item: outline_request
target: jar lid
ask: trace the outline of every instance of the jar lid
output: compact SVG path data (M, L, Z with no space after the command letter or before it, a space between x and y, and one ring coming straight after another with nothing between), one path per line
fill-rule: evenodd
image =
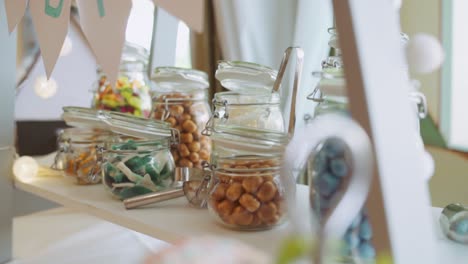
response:
M213 141L220 143L225 147L241 150L254 152L261 151L270 154L279 154L283 152L289 140L288 134L270 130L251 128L238 126L226 125L221 124L216 126L211 137Z
M275 81L277 77L277 71L262 65L253 63L238 61L220 61L218 64L218 68L215 74L216 79L220 81L222 86L229 90L241 93L248 92L271 92Z
M187 88L196 89L205 89L209 87L208 75L205 72L197 70L175 67L156 67L151 78L156 84L162 88L167 89Z
M175 130L171 128L170 123L167 122L139 117L123 113L115 112L107 112L105 117L103 121L108 124L109 127L113 132L134 137L138 138L149 139L159 139L168 137L175 136L174 132Z
M108 126L102 119L102 115L103 117L107 111L103 110L98 110L89 108L81 107L74 107L68 106L63 108L62 120L63 119L67 125L75 127L84 128L94 128L106 130L110 130Z

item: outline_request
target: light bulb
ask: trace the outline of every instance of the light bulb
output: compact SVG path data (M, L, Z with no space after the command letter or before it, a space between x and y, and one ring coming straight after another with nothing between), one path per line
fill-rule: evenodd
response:
M39 169L39 166L36 160L29 156L23 156L17 159L16 159L13 165L13 173L18 180L28 183L31 182L37 177Z
M434 36L422 33L418 33L411 38L407 45L406 49L406 53L409 66L414 72L426 74L438 69L441 65L444 59L444 52L442 46L437 38L434 37Z
M71 39L67 36L64 41L62 48L60 52L60 56L63 57L69 55L71 52L73 47Z
M44 99L48 99L56 94L58 85L57 85L56 81L52 78L51 77L48 81L45 76L41 76L36 79L34 86L34 88L35 94Z

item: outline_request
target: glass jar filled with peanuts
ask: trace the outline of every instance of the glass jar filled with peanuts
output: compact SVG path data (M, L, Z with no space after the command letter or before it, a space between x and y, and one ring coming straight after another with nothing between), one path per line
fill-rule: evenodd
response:
M103 145L106 141L111 139L115 135L108 130L106 125L99 120L97 116L99 111L86 108L74 107L64 107L62 117L68 125L75 127L62 130L58 136L58 150L52 168L64 171L66 176L74 178L78 184L82 185L95 184L101 182L101 174L100 165L97 157L96 148Z
M218 125L211 136L213 142L212 163L214 168L213 186L210 193L208 206L211 214L228 227L244 230L254 230L267 229L281 223L285 214L284 191L279 181L281 157L288 140L287 134L272 131L233 126Z
M229 91L215 93L213 101L213 114L206 126L204 133L209 135L215 126L219 124L232 125L263 129L273 130L283 132L285 129L283 116L280 107L280 97L278 92L272 92L273 85L277 76L277 72L270 68L257 64L245 62L225 61L220 61L216 73L216 79L220 81L221 85Z
M229 228L244 230L258 230L270 228L283 222L285 211L284 191L280 183L280 176L279 172L280 158L277 156L263 156L247 155L218 159L218 167L214 171L214 180L215 184L209 195L209 201L208 205L209 211L216 219Z
M171 127L177 129L180 133L180 144L172 146L171 152L177 167L191 167L202 168L202 161L210 161L211 147L211 142L209 138L201 133L210 116L210 107L208 101L207 89L209 85L207 74L201 71L196 70L171 67L160 67L155 69L152 80L155 84L155 89L153 92L153 107L152 118L170 123Z

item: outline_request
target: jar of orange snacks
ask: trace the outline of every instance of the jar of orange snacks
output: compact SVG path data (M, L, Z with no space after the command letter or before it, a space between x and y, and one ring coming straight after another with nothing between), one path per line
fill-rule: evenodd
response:
M103 146L106 141L111 140L114 135L107 127L107 125L99 119L99 110L95 110L87 108L75 107L64 107L62 117L68 125L73 126L73 128L69 128L62 130L58 137L58 151L54 163L52 167L58 169L63 170L67 176L74 178L78 184L82 185L95 184L101 182L101 174L100 163L96 151L98 147Z
M287 134L274 131L232 126L217 125L211 136L214 147L212 155L212 163L214 168L212 188L209 195L208 206L210 213L221 223L230 228L244 230L258 230L271 228L283 222L285 214L284 190L280 181L280 168L282 155L289 138Z

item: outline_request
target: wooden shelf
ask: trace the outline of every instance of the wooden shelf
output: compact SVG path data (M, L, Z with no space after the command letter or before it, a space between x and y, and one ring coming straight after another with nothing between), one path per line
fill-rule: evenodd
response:
M57 203L98 217L108 221L168 242L175 242L185 237L205 235L216 235L229 237L240 240L267 252L274 252L279 245L281 238L288 233L288 222L282 225L266 231L250 232L241 232L227 229L216 222L214 218L209 215L207 209L197 209L189 206L185 198L183 197L138 209L126 210L120 201L112 197L103 185L83 186L75 185L71 179L61 177L39 177L30 183L16 181L15 186L20 189ZM304 209L306 207L308 187L298 185L298 201L304 201ZM43 164L51 164L52 155L38 161Z
M219 224L211 217L206 209L197 209L190 207L184 197L137 209L126 210L121 202L113 198L102 185L84 186L75 185L70 179L62 177L39 177L30 183L16 181L15 186L20 189L60 204L66 207L90 214L111 222L170 243L174 242L187 237L207 235L213 235L229 237L242 241L267 253L274 254L280 245L282 238L287 235L290 227L287 223L269 230L254 232L242 232L227 229ZM441 208L432 208L434 224L437 228L437 244L441 250L442 260L458 260L468 258L468 251L465 246L448 240L441 233L438 223L438 218ZM297 200L306 211L308 207L308 187L303 185L297 185ZM52 160L52 155L38 160L43 164L50 164ZM448 263L458 263L449 261Z

